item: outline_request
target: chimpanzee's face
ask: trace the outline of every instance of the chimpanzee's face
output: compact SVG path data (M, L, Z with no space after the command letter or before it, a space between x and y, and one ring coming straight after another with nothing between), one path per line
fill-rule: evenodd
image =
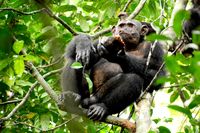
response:
M125 45L135 45L139 44L140 38L140 37L145 35L148 31L148 28L140 23L140 22L133 20L123 20L119 22L116 26L116 27L113 28L113 36L115 37L119 36L121 40L124 44Z

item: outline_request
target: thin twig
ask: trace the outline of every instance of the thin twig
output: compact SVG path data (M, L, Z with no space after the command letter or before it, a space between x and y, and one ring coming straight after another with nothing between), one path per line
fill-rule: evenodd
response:
M57 126L56 126L53 128L47 130L43 130L44 132L53 131L56 129L61 127L65 125L71 121L78 117L79 116L76 116L70 119L71 120L66 121L63 123Z
M1 103L0 104L1 105L5 105L10 104L17 103L23 100L21 99L15 99L17 100L8 101Z
M128 0L128 1L124 7L122 11L122 12L126 12L126 11L133 0Z
M33 90L38 84L37 80L30 88L25 96L19 104L5 117L1 118L1 120L5 121L11 118L19 109L19 108L23 106L24 104L28 99L30 95Z
M42 5L44 6L44 8L37 10L29 12L25 12L17 10L18 9L10 8L0 8L0 12L7 11L13 11L21 15L32 15L34 14L43 12L46 13L52 18L56 20L61 24L70 32L74 35L78 35L78 33L77 33L63 20L59 17L54 14L53 13L51 9L47 6L46 5Z
M57 64L63 60L64 56L64 53L62 56L57 59L56 60L56 61L50 64L39 66L36 68L45 68L50 67Z
M39 84L37 80L36 82L32 84L32 85L25 96L17 106L10 112L7 116L0 119L1 120L5 121L11 118L20 108L20 106L21 108L28 99L31 93L35 87ZM59 69L46 73L43 77L45 78L51 75L61 71L61 69Z
M24 122L14 122L16 123L12 124L12 126L15 125L24 125L29 127L34 128L42 132L43 130L42 129L29 124Z
M151 86L154 82L158 76L158 75L161 71L165 64L165 62L163 62L160 67L156 74L155 74L153 78L149 84L146 88L141 94L140 96L136 101L137 104L142 98L149 90ZM184 43L184 40L181 40L179 44L176 49L175 49L172 53L173 56Z
M92 38L94 39L98 38L98 37L110 32L112 28L108 28L103 30L99 32L98 31L95 35L91 35Z
M163 88L170 88L183 86L188 86L192 84L190 83L187 83L183 84L174 85L166 86L161 87Z
M47 10L45 10L48 15L56 20L61 24L70 32L75 36L76 35L77 35L79 34L75 32L64 20L59 17L55 15L49 7L39 0L34 0L46 9Z
M24 122L16 122L12 125L20 124L23 125L34 128L42 132L46 132L53 131L56 129L61 127L68 123L74 119L78 117L79 116L76 116L70 119L71 120L66 121L63 123L57 126L56 126L53 128L45 130L42 129L29 124Z
M128 19L132 19L136 17L142 9L144 6L147 0L140 0L140 2L136 8L135 8L134 12L130 15L129 15Z
M10 8L0 8L0 12L7 11L12 11L17 13L21 15L31 15L43 12L47 9L44 8L37 10L29 12L24 12L16 9Z

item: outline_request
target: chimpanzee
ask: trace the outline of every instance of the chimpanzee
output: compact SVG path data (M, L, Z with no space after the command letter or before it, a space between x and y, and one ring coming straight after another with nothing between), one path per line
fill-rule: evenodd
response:
M190 19L185 22L184 25L184 30L189 36L190 38L192 35L192 31L199 26L200 26L200 20L199 22L200 18L200 0L192 0L193 6L193 8L189 10L190 12Z
M193 6L193 8L189 10L190 14L190 19L186 21L185 20L184 26L183 28L185 32L187 35L189 42L193 42L192 41L190 38L192 37L192 31L197 29L199 27L200 29L200 20L199 22L200 18L200 0L192 0ZM186 47L184 47L184 50L183 48L182 53L186 56L187 56L194 55L192 54L194 50L198 50L200 49L198 45L191 43L189 45L188 43Z
M76 108L80 104L84 108L88 109L87 114L88 117L94 120L101 120L110 114L118 113L132 103L138 99L141 93L149 84L160 67L163 61L163 51L160 44L157 43L152 53L151 57L150 62L146 70L146 64L148 55L151 48L151 43L144 40L144 36L148 33L148 27L135 20L129 20L122 14L121 20L118 23L112 30L113 36L103 40L104 41L99 41L93 42L91 38L87 35L82 34L78 35L69 43L66 54L67 64L62 74L62 84L64 100L67 101L68 107L70 112L74 113ZM88 89L88 85L82 72L84 70L89 70L91 79L93 83L93 91L91 97ZM76 61L79 61L85 66L84 69L75 69L71 68L71 64ZM158 90L161 86L153 84L149 91ZM163 68L159 75L160 76L165 74L164 70ZM73 96L75 100L70 101Z

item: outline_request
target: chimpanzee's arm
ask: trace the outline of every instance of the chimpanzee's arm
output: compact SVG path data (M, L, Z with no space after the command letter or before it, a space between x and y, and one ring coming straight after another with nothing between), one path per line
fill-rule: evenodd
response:
M109 54L105 56L106 59L112 62L118 63L121 67L122 68L124 73L136 73L144 77L147 76L155 75L156 71L157 72L163 61L163 51L161 47L158 42L155 47L151 57L149 65L147 70L145 74L145 71L146 67L147 57L141 58L136 57L132 56L129 56L125 54L120 55L122 54L111 55ZM148 53L149 49L144 51L147 52L143 54L148 55Z

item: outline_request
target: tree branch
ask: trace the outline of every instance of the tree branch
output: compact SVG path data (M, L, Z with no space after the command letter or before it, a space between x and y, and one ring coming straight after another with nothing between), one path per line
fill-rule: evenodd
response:
M59 125L54 127L54 128L46 130L43 130L43 132L54 131L54 130L63 126L68 123L74 119L78 117L79 116L76 116L70 119L71 120L66 121L63 123Z
M164 66L165 64L165 62L163 62L160 67L156 74L155 74L153 78L149 84L145 89L144 92L142 92L140 96L137 100L136 102L139 102L142 98L149 90L151 86L154 82L158 76L158 75ZM173 56L184 43L184 40L182 39L179 44L176 48L172 53Z
M36 81L30 88L25 96L19 104L5 117L1 118L0 120L6 121L12 117L19 109L19 108L23 106L24 104L28 99L30 95L33 90L38 84Z
M123 118L115 117L110 115L108 116L107 117L105 121L107 123L119 126L124 128L129 129L130 132L134 133L136 129L136 128L135 124L126 119L121 119Z
M8 101L1 103L0 104L1 105L5 105L10 104L17 103L23 100L21 99L15 99L17 100Z
M40 84L45 90L49 95L51 98L52 99L58 103L58 96L57 95L50 86L44 79L43 77L36 68L31 62L27 62L25 63L28 68L29 68L30 72L31 73L33 77L35 77Z
M56 59L56 61L50 64L39 66L36 68L45 68L50 67L57 64L63 60L64 56L64 53L62 56Z
M77 33L63 20L59 17L54 14L53 13L50 9L50 8L44 5L43 6L44 8L37 10L29 12L25 12L17 10L18 9L8 8L0 8L0 12L7 11L12 11L17 13L21 15L32 15L34 14L43 12L46 13L52 18L56 20L61 24L70 32L74 35L78 35L78 33Z
M106 29L105 29L96 33L96 34L90 36L94 39L98 38L98 37L110 32L112 28L108 28Z
M147 93L143 98L137 105L136 112L136 133L144 133L150 130L151 126L151 116L150 111L152 98L150 93Z
M75 32L64 20L59 17L55 15L49 7L39 0L34 0L44 8L47 10L45 10L48 15L56 20L61 24L70 32L71 32L74 36L77 35L79 34Z
M135 8L134 12L130 15L129 15L128 19L133 19L137 16L144 6L147 0L140 0L140 2L136 8Z
M131 3L133 0L128 0L128 1L124 7L122 11L122 12L126 12L126 11L128 7Z
M58 103L62 103L55 92L50 86L44 79L37 69L36 68L31 62L27 62L25 63L28 68L29 68L30 72L34 78L35 77L37 80L36 84L37 83L41 83L40 84L49 95L51 98L52 99L58 104ZM130 130L133 131L135 130L135 124L134 124L131 122L125 119L123 119L116 117L112 116L108 116L104 122L112 124L121 126ZM23 54L26 55L25 51L22 51ZM63 106L65 106L64 104ZM60 69L59 70L60 72Z
M29 12L25 12L17 10L18 9L8 8L0 8L0 12L7 11L12 11L17 13L21 15L31 15L43 12L47 9L41 8L43 9L41 9Z
M175 15L179 10L184 9L186 8L188 1L189 0L176 0L175 4L173 4L177 6L174 6L174 8L172 12L172 15L170 16L172 16L169 23L169 27L171 27L173 24Z

